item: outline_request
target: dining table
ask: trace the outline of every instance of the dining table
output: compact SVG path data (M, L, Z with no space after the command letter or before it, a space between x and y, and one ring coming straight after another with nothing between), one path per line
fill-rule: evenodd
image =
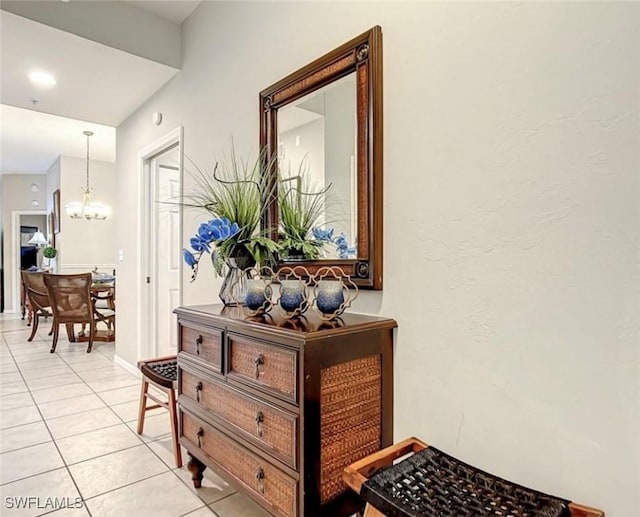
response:
M96 274L94 273L92 277L92 283L90 287L91 298L97 310L110 310L115 312L115 276L106 274ZM112 326L108 326L107 329L96 329L94 337L94 341L103 342L111 342L115 340L115 324ZM76 339L80 342L84 342L89 340L89 332L84 324L82 328L78 334Z

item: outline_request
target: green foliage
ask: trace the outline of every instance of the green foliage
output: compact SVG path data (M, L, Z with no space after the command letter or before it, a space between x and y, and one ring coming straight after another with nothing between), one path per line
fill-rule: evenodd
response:
M185 195L182 206L206 210L212 217L223 217L238 224L240 231L236 236L225 241L213 250L211 255L214 268L218 274L222 274L229 259L233 257L251 256L253 263L247 264L274 265L279 245L260 233L259 225L269 203L275 199L276 184L270 180L265 172L274 166L275 160L267 160L265 152L260 153L255 161L246 161L237 157L232 143L230 154L215 164L213 171L202 170L188 158L195 170L191 175L196 183L190 194Z
M54 247L48 246L43 249L43 255L45 258L50 259L55 258L57 255L57 251Z
M280 174L278 192L280 245L282 254L286 257L301 256L306 259L316 259L320 257L321 251L325 243L314 238L311 231L321 220L325 215L325 206L326 196L332 186L331 184L318 191L309 178L308 171L303 160L298 171L298 175L291 178L285 178Z

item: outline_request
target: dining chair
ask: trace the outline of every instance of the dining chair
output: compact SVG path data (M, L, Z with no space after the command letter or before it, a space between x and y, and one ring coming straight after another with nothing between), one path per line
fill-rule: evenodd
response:
M92 273L92 280L91 295L95 306L99 311L106 310L115 311L115 275L103 273L99 273L96 268ZM111 335L115 335L115 317L105 322L108 331Z
M26 296L30 305L30 317L32 325L32 331L28 341L32 341L37 331L40 317L52 317L51 306L48 293L43 279L44 273L38 272L21 271L22 280ZM53 334L53 324L52 326L49 335Z
M65 324L69 333L69 327L73 328L73 324L88 324L90 329L87 353L91 352L96 332L96 326L99 321L112 325L115 318L115 312L109 309L97 309L92 300L91 293L92 273L83 273L81 274L61 274L57 275L49 274L44 275L44 282L48 291L54 318L53 325L54 329L52 346L49 352L54 353L57 343L60 324Z

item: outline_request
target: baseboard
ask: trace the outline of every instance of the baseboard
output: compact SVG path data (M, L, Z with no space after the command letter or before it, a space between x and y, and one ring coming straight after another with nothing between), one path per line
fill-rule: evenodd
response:
M138 368L122 358L116 354L113 359L114 363L118 364L120 366L137 377L141 378L141 374Z

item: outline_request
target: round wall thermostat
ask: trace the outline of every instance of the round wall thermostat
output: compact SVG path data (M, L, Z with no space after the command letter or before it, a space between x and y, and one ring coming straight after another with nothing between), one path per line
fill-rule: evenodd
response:
M162 113L158 112L154 112L152 116L152 123L156 125L160 125L162 121Z

